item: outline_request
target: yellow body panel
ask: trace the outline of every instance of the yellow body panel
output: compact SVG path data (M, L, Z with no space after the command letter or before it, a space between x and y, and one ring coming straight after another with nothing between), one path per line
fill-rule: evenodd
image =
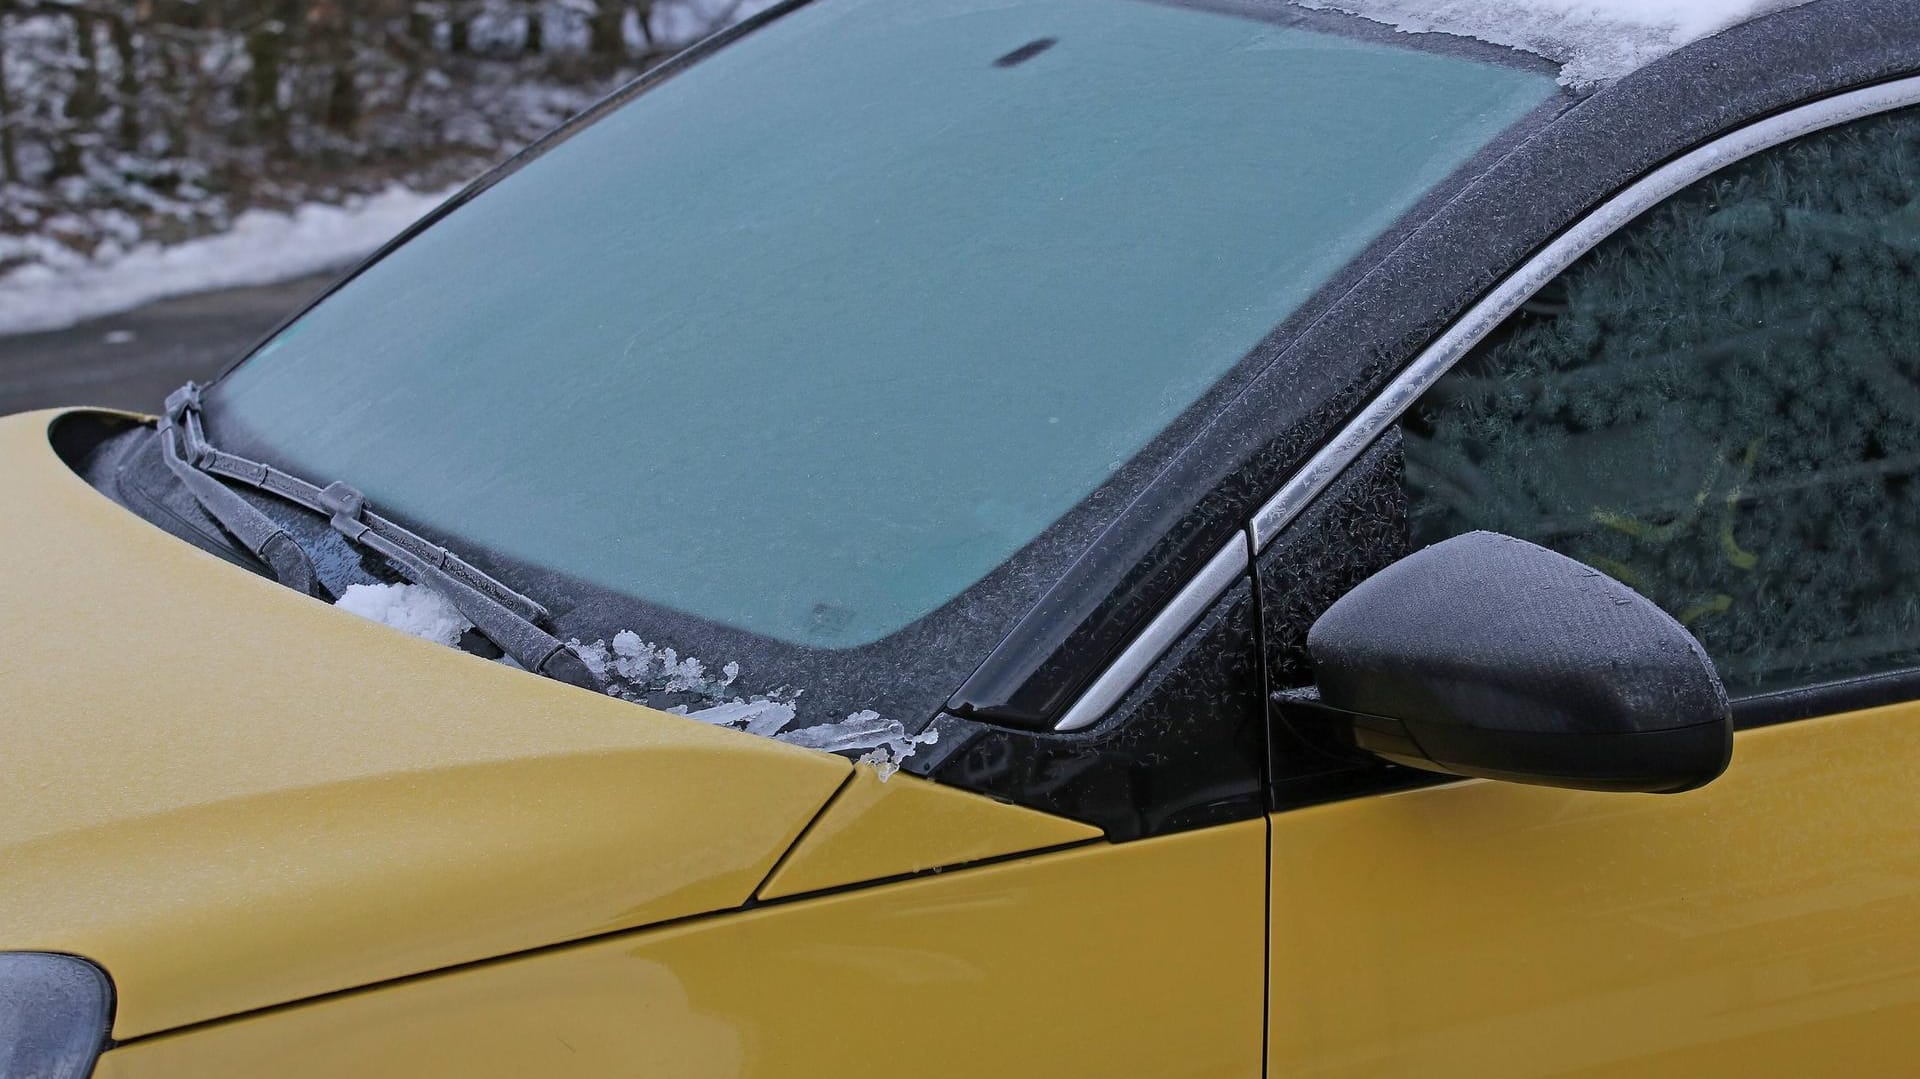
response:
M777 898L1099 838L1100 829L899 774L882 781L872 768L862 766L760 889L761 898Z
M223 562L159 531L88 488L50 452L46 412L0 419L0 551L0 687L0 948L73 951L101 962L118 988L115 1035L122 1038L463 962L742 904L849 771L845 760L711 727L542 679L380 627Z
M1472 783L1340 803L1273 817L1272 1076L1853 1076L1910 1074L1920 1056L1920 705L1909 704L1743 732L1728 773L1703 790L1674 796L1583 793L1496 783Z
M1247 1078L1260 1072L1266 826L1254 821L1124 845L1102 844L630 934L123 1045L101 1059L97 1079L328 1079L426 1075L524 1077L656 1076L677 1079L847 1079L860 1076L967 1077Z

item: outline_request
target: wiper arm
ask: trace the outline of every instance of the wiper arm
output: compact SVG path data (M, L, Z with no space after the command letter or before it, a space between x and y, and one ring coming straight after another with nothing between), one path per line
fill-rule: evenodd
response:
M318 577L307 554L280 525L209 474L199 470L181 449L183 422L187 441L192 444L199 434L198 387L191 383L167 398L167 420L161 431L162 460L196 502L242 545L271 569L277 581L307 595L319 595ZM187 402L190 395L194 410L189 415Z
M430 588L450 601L475 628L528 670L586 688L601 688L581 658L539 625L549 617L545 607L434 543L370 510L362 493L340 481L321 487L266 464L218 449L206 440L201 415L201 386L191 381L167 397L161 448L167 465L201 507L274 571L278 581L310 594L318 594L318 580L307 555L284 529L216 477L223 477L324 515L338 533L386 558L412 583Z

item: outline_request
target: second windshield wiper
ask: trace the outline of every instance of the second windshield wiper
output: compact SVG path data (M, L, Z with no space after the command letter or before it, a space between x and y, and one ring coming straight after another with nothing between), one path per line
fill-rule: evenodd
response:
M207 442L201 417L201 387L192 381L168 396L161 435L163 460L200 507L273 571L281 583L313 595L319 583L308 556L282 527L216 477L222 477L280 498L326 517L333 528L349 540L381 555L412 583L430 588L450 601L474 627L526 669L593 690L601 687L581 658L538 624L548 618L546 608L441 547L369 509L361 492L339 481L324 488L266 464L221 450Z

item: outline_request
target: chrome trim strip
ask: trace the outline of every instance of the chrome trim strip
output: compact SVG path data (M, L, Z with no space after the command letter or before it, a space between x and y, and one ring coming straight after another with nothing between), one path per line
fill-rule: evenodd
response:
M1640 179L1572 225L1501 282L1432 343L1256 513L1248 530L1224 546L1084 691L1053 728L1057 731L1077 731L1098 722L1250 563L1249 549L1257 554L1447 370L1537 291L1617 230L1693 182L1752 155L1810 133L1920 102L1920 77L1910 77L1829 97L1756 122L1676 158Z
M1244 530L1237 530L1233 536L1148 624L1086 689L1055 725L1054 731L1077 731L1098 722L1110 710L1156 660L1184 633L1249 566L1249 538Z
M1251 524L1254 552L1261 552L1332 480L1442 375L1542 287L1631 220L1705 176L1762 151L1809 133L1920 102L1920 77L1909 77L1820 100L1751 124L1669 162L1628 187L1570 227L1499 284L1430 345L1258 511Z

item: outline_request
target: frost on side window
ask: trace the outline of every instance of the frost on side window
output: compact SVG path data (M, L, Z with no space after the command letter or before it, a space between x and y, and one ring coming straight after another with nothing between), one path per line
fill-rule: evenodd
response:
M1503 532L1553 548L1610 574L1659 604L1697 636L1736 697L1920 666L1920 350L1920 112L1908 110L1810 136L1724 170L1656 209L1594 251L1434 386L1403 421L1413 535L1419 545L1480 528Z
M1687 45L1766 14L1799 6L1808 0L1294 0L1299 6L1359 15L1409 33L1434 32L1472 38L1537 54L1562 65L1561 83L1577 89L1613 81Z
M807 748L842 754L863 751L857 762L872 765L884 782L921 746L935 743L939 734L934 729L911 735L902 723L870 710L855 711L840 720L790 729L802 691L785 687L747 696L732 690L743 671L738 661L715 666L647 641L631 630L622 630L611 639L584 643L575 638L567 644L606 686L609 695L713 724Z

